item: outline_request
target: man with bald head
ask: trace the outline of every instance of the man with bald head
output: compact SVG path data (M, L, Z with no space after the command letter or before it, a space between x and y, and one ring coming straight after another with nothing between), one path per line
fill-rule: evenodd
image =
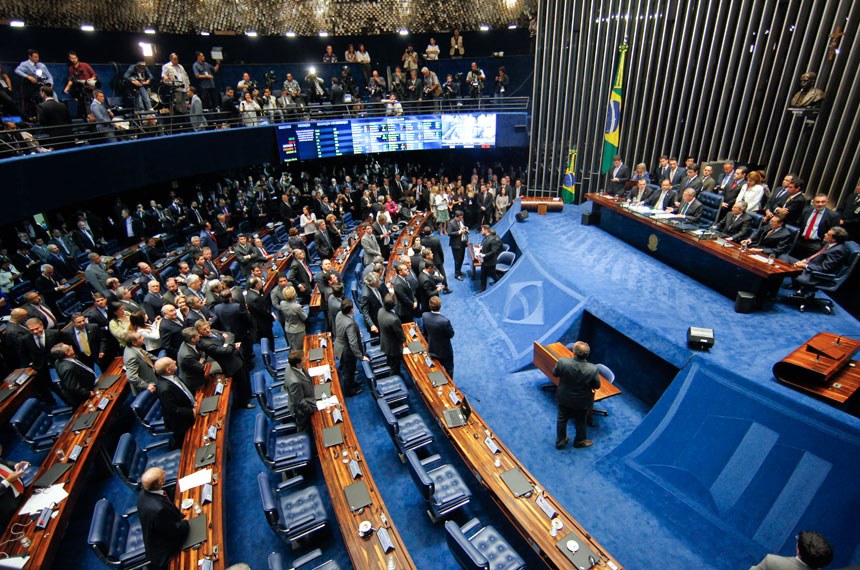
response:
M180 552L183 543L189 531L189 524L174 503L163 490L166 480L166 474L161 468L153 467L144 472L141 478L142 488L138 497L137 505L146 554L151 561L148 567L152 570L167 569L171 558Z
M167 428L173 432L174 442L177 446L181 446L183 442L185 433L194 423L197 413L197 405L195 397L178 375L178 368L175 360L168 357L162 357L155 362L154 369L157 376L156 390L163 409L164 420Z

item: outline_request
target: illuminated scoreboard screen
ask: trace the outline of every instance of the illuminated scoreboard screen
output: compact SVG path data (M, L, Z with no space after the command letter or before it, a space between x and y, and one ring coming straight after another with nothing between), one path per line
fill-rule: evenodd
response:
M459 114L343 119L282 124L277 126L277 136L282 161L287 162L361 154L453 148L494 148L496 140L496 115L492 113L465 113Z

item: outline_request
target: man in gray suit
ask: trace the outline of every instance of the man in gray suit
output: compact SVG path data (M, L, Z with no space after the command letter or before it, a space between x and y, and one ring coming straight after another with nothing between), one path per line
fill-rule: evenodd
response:
M573 447L582 448L593 445L593 441L587 439L587 417L594 400L594 391L600 387L600 381L599 374L595 365L586 361L590 351L589 344L578 340L573 346L574 358L560 358L552 371L552 375L559 378L557 393L557 401L558 407L556 448L561 449L566 446L569 440L566 434L568 421L574 418L576 430Z
M127 332L124 339L126 346L123 352L123 360L128 381L132 391L135 396L142 390L148 390L152 393L156 393L157 377L154 370L154 362L144 348L144 338L138 332Z
M110 276L111 270L108 270L101 262L101 256L96 253L90 253L88 257L90 262L84 272L87 282L98 292L105 293L107 290L106 281Z
M289 285L282 290L284 299L279 308L280 313L283 317L283 324L287 342L291 350L302 350L306 329L305 323L307 316L297 299L297 295L293 286Z
M285 371L284 380L284 386L289 395L290 407L295 418L298 431L306 431L310 425L310 419L316 408L313 384L309 377L302 368L304 354L301 349L293 349L288 356L289 365Z
M284 273L279 273L277 277L277 284L270 293L271 306L275 309L278 320L282 327L284 327L284 321L283 314L280 309L284 299L283 290L289 285L289 281L287 277Z
M781 556L769 554L757 565L751 567L750 570L807 570L824 568L832 562L833 556L832 547L823 535L817 532L809 531L802 531L797 535L796 556Z
M370 265L375 257L382 255L379 244L374 234L372 225L368 225L365 229L365 233L361 240L361 245L364 252L364 261L365 265Z
M206 119L203 114L203 105L195 87L191 86L188 89L188 93L190 97L190 122L191 126L194 131L200 131L206 129Z
M359 328L353 317L354 307L351 299L345 299L342 303L340 312L337 316L335 324L335 336L334 349L335 355L339 362L339 372L346 396L355 396L364 390L359 383L355 381L356 364L358 359L370 360L364 353Z

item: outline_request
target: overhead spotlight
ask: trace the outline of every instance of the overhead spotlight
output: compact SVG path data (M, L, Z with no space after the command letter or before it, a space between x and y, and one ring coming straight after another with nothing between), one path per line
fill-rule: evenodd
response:
M313 74L312 75L316 73L316 70L314 66L311 66L308 68L309 74Z
M484 24L481 24L479 28L480 31L484 31L485 32L490 30L490 28L488 25Z
M409 33L408 29L404 29L406 28L398 30L398 34L402 36L405 36L409 34Z
M80 29L85 32L93 32L96 30L95 29L94 25L90 24L84 24L82 25L81 25Z
M290 38L295 38L297 34L293 31L287 31L285 35Z
M144 31L145 34L152 35L156 34L156 30L153 28L145 28Z
M512 30L517 29L517 24L509 24L508 27L508 29Z
M146 58L153 57L154 53L153 44L145 42L138 42L141 49L143 57Z
M198 33L202 36L209 36L211 32L203 30L205 31L201 31Z
M257 32L252 30L249 30L245 32L246 36L254 38L258 36Z
M8 24L12 27L21 28L25 27L25 22L22 20L11 20Z
M329 32L327 31L320 31L319 34L320 37L327 37L329 36Z

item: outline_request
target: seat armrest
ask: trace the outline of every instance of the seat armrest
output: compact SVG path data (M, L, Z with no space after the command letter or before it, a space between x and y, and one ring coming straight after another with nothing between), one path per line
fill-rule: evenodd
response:
M385 396L398 391L400 389L399 386L394 385L386 390L380 390L381 394L381 395Z
M290 522L290 529L300 527L305 524L313 522L315 518L313 514L309 514Z
M276 381L270 385L268 386L273 389L276 388L283 388L284 384L284 381L282 380L280 381Z
M49 417L53 417L61 415L70 414L74 411L70 406L63 406L54 409L48 412L47 413Z
M124 514L122 516L127 519L130 517L138 514L138 510L136 505L130 509Z
M296 433L297 427L295 423L288 423L284 424L278 424L271 429L276 436L281 435L287 435L291 434Z
M364 343L365 347L373 346L377 346L381 343L380 342L379 338L371 338L361 341Z
M466 523L466 524L461 527L461 532L466 535L477 527L481 525L480 521L476 518L473 518Z
M170 446L170 439L165 439L159 441L153 442L144 447L144 451L150 451L154 449L162 448Z
M293 568L296 569L300 567L313 561L322 556L322 551L317 548L298 558L293 562Z
M419 440L428 436L427 432L418 432L411 436L407 438L403 437L402 432L400 432L402 443L407 444L414 441Z
M403 415L409 411L409 407L408 404L405 404L401 405L391 409L392 413L395 417L398 417Z
M440 460L441 456L439 454L435 454L430 456L429 456L421 460L420 459L420 464L425 467Z
M296 458L298 454L296 453L290 453L292 454L282 456L277 458L278 463L279 462L283 460L288 460Z
M276 490L279 492L292 487L300 484L305 481L303 475L298 475L294 477L282 482L277 485Z

